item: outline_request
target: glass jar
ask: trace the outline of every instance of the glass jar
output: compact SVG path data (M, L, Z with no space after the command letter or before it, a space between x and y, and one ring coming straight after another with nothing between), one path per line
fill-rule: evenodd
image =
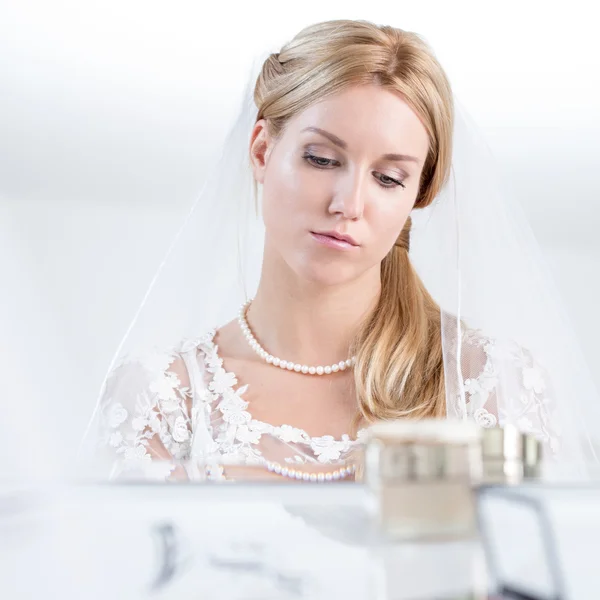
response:
M371 498L379 527L384 535L397 539L410 539L470 537L476 533L475 502L472 487L482 479L482 429L472 422L438 419L426 419L416 421L402 420L379 423L369 427L364 460L364 482L372 493Z

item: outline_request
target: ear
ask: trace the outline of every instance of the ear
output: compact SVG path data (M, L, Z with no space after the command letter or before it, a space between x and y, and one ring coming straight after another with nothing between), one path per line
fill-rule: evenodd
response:
M255 124L251 134L250 143L250 157L251 165L254 177L257 183L263 184L268 157L272 148L272 141L267 129L267 123L265 119L260 119Z

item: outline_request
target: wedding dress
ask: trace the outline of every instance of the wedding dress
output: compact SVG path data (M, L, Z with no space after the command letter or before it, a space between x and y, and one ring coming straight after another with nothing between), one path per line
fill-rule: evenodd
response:
M116 368L107 383L106 396L110 400L104 405L101 416L102 429L100 454L104 454L113 476L136 472L161 479L170 477L175 464L188 464L186 476L192 479L197 476L213 480L236 479L226 475L227 467L223 464L252 465L266 471L286 469L287 476L297 472L306 479L311 476L307 466L313 466L313 480L320 481L342 478L351 474L330 468L346 464L365 441L366 428L360 428L355 439L346 434L337 439L330 435L312 436L292 423L272 424L252 418L252 408L243 397L249 385L239 385L235 373L226 371L215 340L216 331L212 330L197 338L184 340L170 350L150 352L137 358L129 357ZM468 416L484 428L511 421L511 416L497 411L495 397L501 384L494 362L495 347L492 341L469 330L463 342L474 350L482 351L486 357L480 372L466 381ZM541 369L525 353L517 352L513 359L523 381L523 394L527 397L516 425L540 439L552 450L559 441L552 430L545 395L545 381ZM154 457L166 461L162 470L149 463ZM194 469L203 464L208 470L200 473Z

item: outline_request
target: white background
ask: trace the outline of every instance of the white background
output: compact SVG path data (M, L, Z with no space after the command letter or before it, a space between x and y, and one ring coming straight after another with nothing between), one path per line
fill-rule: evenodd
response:
M87 421L105 369L157 263L203 179L205 160L214 153L234 112L236 95L245 81L252 56L266 48L273 51L305 25L330 18L363 18L418 32L430 42L451 78L456 93L484 130L499 161L506 184L520 198L556 278L592 369L600 365L600 325L594 309L600 300L598 227L600 223L600 156L596 147L600 134L600 45L588 2L409 2L252 2L237 6L227 3L133 1L105 2L34 2L6 0L0 4L0 235L2 402L6 409L0 422L1 448L17 444L23 453L44 423L51 446L71 454Z

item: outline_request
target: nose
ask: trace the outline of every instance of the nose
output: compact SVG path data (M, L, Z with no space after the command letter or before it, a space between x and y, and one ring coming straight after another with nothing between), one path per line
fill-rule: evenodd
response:
M365 187L365 178L358 169L356 173L348 173L346 177L341 178L339 185L336 189L332 198L328 209L330 214L339 215L349 220L357 220L363 217L366 190Z

